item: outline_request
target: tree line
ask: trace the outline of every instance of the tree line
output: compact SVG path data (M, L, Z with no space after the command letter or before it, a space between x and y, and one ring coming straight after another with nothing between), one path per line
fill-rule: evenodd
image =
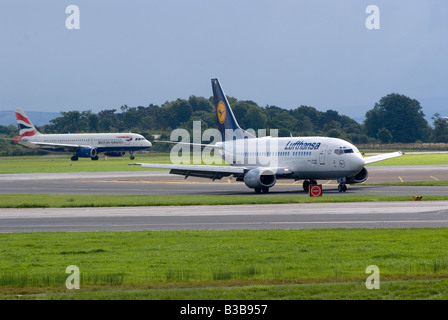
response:
M354 144L381 143L448 142L448 122L437 113L432 117L433 127L428 124L419 101L403 95L392 93L381 98L367 114L363 123L359 123L347 116L341 115L336 110L319 111L313 107L302 105L294 109L289 110L270 105L262 107L249 100L241 101L233 97L227 97L240 126L245 129L278 129L278 137L295 136L309 136L314 135L335 137L350 141ZM95 113L91 111L75 111L62 112L60 117L52 119L49 124L36 128L42 133L86 133L109 132L131 132L140 133L150 140L154 140L153 135L160 135L162 139L169 140L171 131L177 128L192 130L193 121L201 121L201 129L216 128L216 117L212 97L208 98L191 96L187 99L179 99L167 102L160 106L155 105L131 107L124 104L118 109L108 109ZM36 154L32 149L16 146L12 143L0 140L0 155L13 155ZM0 126L0 137L13 137L18 135L17 126ZM162 150L166 147L155 144L154 149Z

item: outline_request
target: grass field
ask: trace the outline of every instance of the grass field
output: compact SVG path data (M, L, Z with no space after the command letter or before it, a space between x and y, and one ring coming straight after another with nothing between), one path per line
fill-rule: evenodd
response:
M266 197L262 195L250 194L252 195L234 195L230 196L224 195L198 195L193 197L189 195L68 195L46 194L0 194L0 208L37 208L80 207L112 207L135 206L163 206L196 205L222 205L253 204L308 203L318 203L359 202L398 201L413 201L413 196L409 195L328 195L324 197L292 196L288 195L272 196ZM427 195L422 198L423 201L448 200L448 196L438 195Z
M69 156L65 155L37 156L9 157L4 157L0 158L0 174L5 173L50 173L55 172L59 173L64 172L90 172L137 171L142 170L140 166L130 166L129 163L138 162L170 163L170 159L169 154L159 153L144 154L136 154L134 160L130 160L128 156L124 157L108 157L105 161L103 157L97 161L93 161L89 158L81 158L77 161L71 161Z
M140 162L155 163L171 163L170 153L135 153L135 160L130 160L129 156L119 157L107 157L107 160L103 157L96 161L93 161L89 158L81 158L77 161L71 161L70 156L64 155L37 156L5 157L0 157L0 174L5 173L50 173L55 172L59 173L72 172L102 172L125 171L135 171L156 170L158 169L143 169L139 166L131 166L130 163ZM218 164L224 164L222 162Z
M384 166L405 165L444 165L448 164L448 153L434 153L430 154L420 153L421 154L415 153L417 154L403 154L402 156L382 161L371 164L368 166Z
M143 169L139 166L130 166L129 163L136 162L163 163L170 163L170 153L141 153L135 154L136 160L130 160L128 156L122 157L109 157L105 160L101 159L97 161L81 158L77 161L71 161L70 156L64 155L17 157L0 157L0 174L5 173L32 173L36 172L40 173L53 172L97 172L120 171L135 171L154 170L152 169ZM439 153L437 154L404 154L403 156L371 164L368 166L399 165L433 165L448 164L448 154Z
M296 230L181 231L147 232L41 233L0 234L1 247L0 274L0 299L448 299L448 228L432 229L374 230L364 229ZM80 271L80 290L66 290L65 282L68 276L65 272L68 265L76 265ZM368 290L365 285L367 277L366 268L375 264L380 270L380 290Z

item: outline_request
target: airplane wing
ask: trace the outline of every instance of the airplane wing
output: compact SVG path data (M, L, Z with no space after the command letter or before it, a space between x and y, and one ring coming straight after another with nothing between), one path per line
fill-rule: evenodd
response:
M365 164L368 164L376 162L381 161L388 159L397 157L402 155L402 152L392 152L394 153L379 154L381 155L372 156L364 158L365 162Z
M36 146L38 148L46 148L59 149L63 149L66 151L74 152L75 151L86 148L91 148L91 146L78 145L72 144L58 144L54 143L38 142L34 142L23 140L19 137L16 137L12 138L0 138L1 139L15 141L13 142Z
M71 144L50 143L44 142L34 142L26 141L26 143L34 145L40 148L47 148L60 149L62 148L67 151L74 151L86 148L92 148L92 146L81 145Z
M254 168L250 168L239 166L229 166L207 165L188 165L162 164L139 163L131 163L128 165L139 165L143 168L147 168L170 169L170 174L184 175L186 178L190 176L205 178L216 179L221 179L222 177L233 176L237 178L241 178L244 177L245 173ZM291 168L281 168L270 168L277 176L282 175L284 176L292 174Z
M162 164L140 163L132 163L129 165L140 165L144 168L149 168L170 169L170 174L175 174L184 175L186 178L190 176L200 177L213 179L213 180L232 175L236 177L243 176L247 169L243 167L225 166L201 165L186 165L178 164L180 165L170 164Z

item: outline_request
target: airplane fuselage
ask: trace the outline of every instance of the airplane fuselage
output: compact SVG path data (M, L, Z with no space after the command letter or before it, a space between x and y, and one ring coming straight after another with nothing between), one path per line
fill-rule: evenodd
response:
M222 143L222 157L229 164L235 166L243 166L247 168L257 168L261 167L270 168L286 168L291 171L287 178L304 179L335 179L354 176L364 168L365 163L361 154L355 146L346 141L340 139L327 137L297 137L277 138L266 137L262 138L258 138L230 141L226 141Z
M141 135L133 133L97 133L95 134L87 133L85 134L40 134L29 137L23 137L17 142L26 146L52 152L65 152L64 148L47 147L36 145L36 143L43 143L67 145L80 145L97 149L98 152L121 152L137 151L147 149L151 144Z

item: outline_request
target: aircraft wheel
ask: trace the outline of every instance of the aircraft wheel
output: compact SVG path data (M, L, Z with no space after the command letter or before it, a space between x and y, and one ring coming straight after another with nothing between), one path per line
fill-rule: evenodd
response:
M97 160L100 158L97 156L93 157L91 157L91 160Z
M257 188L254 188L255 193L260 194L262 190L260 187L255 187Z
M303 182L303 189L305 192L309 192L309 189L310 181L306 180Z
M132 154L130 157L130 160L134 160L135 158Z
M263 187L262 190L263 193L268 193L269 191L269 187Z
M347 190L347 186L343 183L342 183L338 185L338 191L341 192L346 192Z
M78 159L78 157L76 156L72 156L71 159L73 161L77 161Z

